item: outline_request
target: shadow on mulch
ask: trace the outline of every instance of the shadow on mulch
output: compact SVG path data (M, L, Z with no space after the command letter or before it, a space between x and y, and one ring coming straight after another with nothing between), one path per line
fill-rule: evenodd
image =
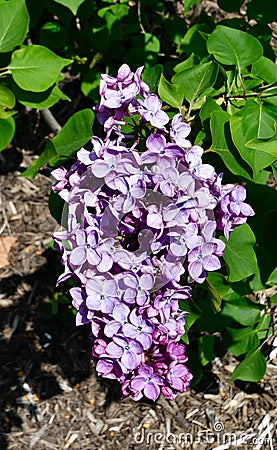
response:
M89 327L75 327L75 319L68 308L66 320L55 316L47 317L47 313L51 296L49 285L55 286L56 277L48 262L34 273L26 276L22 276L14 274L0 281L0 293L7 298L12 299L13 303L7 307L0 307L0 445L0 449L7 449L5 434L10 432L13 427L20 427L22 422L17 413L18 404L25 407L32 418L36 420L37 412L36 400L50 398L62 392L58 379L67 381L70 385L75 385L86 379L90 374L91 363L90 354ZM15 295L23 284L22 296Z

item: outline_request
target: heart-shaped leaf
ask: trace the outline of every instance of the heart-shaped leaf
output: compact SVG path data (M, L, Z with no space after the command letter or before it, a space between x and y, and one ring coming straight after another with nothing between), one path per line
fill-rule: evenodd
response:
M11 62L8 67L12 74L14 80L20 88L33 92L41 92L46 90L56 82L62 68L70 64L72 60L61 58L45 47L38 45L33 45L31 46L25 46L22 48L13 52Z
M25 0L0 0L0 52L7 52L12 51L15 47L23 42L28 30L29 22L29 18L28 11L25 4Z
M219 25L216 28L209 37L207 41L207 48L209 53L214 55L217 61L223 64L230 65L235 65L240 69L252 64L259 60L263 53L263 48L259 41L248 33L225 26Z

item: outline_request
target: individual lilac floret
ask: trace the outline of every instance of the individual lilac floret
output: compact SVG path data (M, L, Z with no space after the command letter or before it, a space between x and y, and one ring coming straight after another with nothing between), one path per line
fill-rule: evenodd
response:
M191 142L185 138L189 135L191 131L191 127L186 123L183 122L182 114L178 114L173 117L170 130L170 139L178 145L185 148L190 148L191 146Z
M199 283L203 283L205 279L206 275L206 271L214 271L220 268L221 266L219 259L215 254L216 250L216 245L212 243L206 243L201 246L195 248L191 250L188 254L188 259L189 263L188 268L189 273L193 279Z
M133 393L133 399L138 400L144 396L149 399L155 401L158 397L160 393L160 387L163 383L162 377L154 373L153 368L145 364L140 366L138 370L138 375L133 378L130 384L130 388Z
M161 110L162 106L161 100L154 94L150 94L144 101L139 99L138 101L139 105L138 110L142 117L153 126L159 129L164 129L164 127L169 121L169 117L165 112Z
M114 336L113 341L108 344L106 350L107 354L112 358L119 359L125 370L133 370L140 365L142 361L143 347L138 341L131 340L118 336Z

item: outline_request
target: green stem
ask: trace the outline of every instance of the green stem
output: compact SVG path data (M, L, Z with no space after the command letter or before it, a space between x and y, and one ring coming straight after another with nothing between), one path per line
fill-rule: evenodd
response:
M12 71L8 70L7 71L0 73L0 77L5 76L12 73L10 72ZM2 70L1 68L0 70Z

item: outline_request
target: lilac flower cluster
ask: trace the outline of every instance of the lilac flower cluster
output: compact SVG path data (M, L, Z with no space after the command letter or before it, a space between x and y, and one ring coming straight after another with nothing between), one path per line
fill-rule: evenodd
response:
M100 84L100 102L96 109L98 121L104 126L105 138L92 137L93 150L79 149L76 163L68 170L61 168L52 172L57 181L54 188L66 202L66 230L54 234L55 242L61 253L65 270L58 282L71 278L79 285L70 291L77 314L77 325L90 323L92 331L92 354L98 374L121 382L123 395L129 395L136 401L144 396L155 401L161 392L166 398L174 399L178 393L186 390L192 378L186 366L185 346L179 342L183 334L186 314L179 309L178 301L190 298L190 287L180 285L185 281L204 282L207 272L219 269L224 247L223 241L215 237L216 230L222 230L227 238L235 225L245 222L254 211L245 202L244 186L222 185L222 175L217 175L213 167L202 162L203 149L189 142L190 126L183 122L181 114L176 114L171 120L162 107L161 101L141 79L142 67L133 73L125 63L118 71L117 78L102 74ZM133 133L124 135L122 128L128 121L133 123Z

